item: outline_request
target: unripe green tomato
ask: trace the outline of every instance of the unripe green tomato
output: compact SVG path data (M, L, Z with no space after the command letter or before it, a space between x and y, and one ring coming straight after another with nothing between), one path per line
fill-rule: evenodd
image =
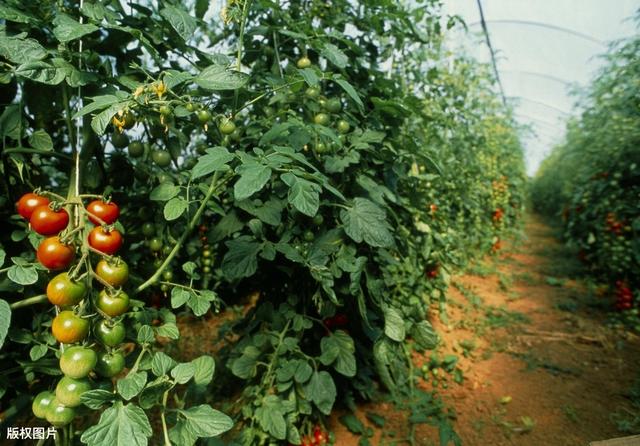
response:
M165 105L160 106L159 111L161 115L165 117L169 117L172 113L172 110L170 106L165 104Z
M211 113L207 110L198 110L197 116L198 120L201 124L205 124L209 122L211 118Z
M152 238L149 242L149 246L150 250L154 252L158 252L162 249L163 245L163 243L161 239L157 238Z
M320 98L318 101L319 106L324 109L326 109L327 103L327 99L325 98Z
M242 134L242 133L241 129L237 128L230 134L232 135L229 135L232 140L237 142L241 140Z
M185 107L187 111L192 112L196 110L196 105L194 103L190 102L189 101L186 105L185 103Z
M96 266L95 271L98 276L113 287L119 287L127 282L129 275L129 268L127 264L119 258L117 261L111 260L112 261L101 259Z
M173 248L173 247L169 245L164 245L162 249L162 253L166 256L168 256L171 252Z
M323 224L324 220L323 216L320 214L316 214L313 218L313 223L314 225L319 226Z
M164 270L162 274L163 280L169 282L173 280L174 275L172 270Z
M123 119L124 123L123 128L128 129L130 129L135 126L136 122L136 117L135 115L132 111L128 110L123 114Z
M202 261L203 266L211 266L212 264L212 259L210 258L204 258Z
M46 412L48 408L51 404L55 397L54 393L50 391L44 391L37 394L32 403L32 409L33 413L37 418L44 419L46 418Z
M321 92L319 88L314 86L315 87L310 87L306 89L305 94L308 97L312 99L319 97Z
M118 131L116 131L111 135L111 139L112 145L116 148L126 148L129 143L129 139L127 135Z
M116 347L124 341L126 332L123 322L113 322L106 320L101 320L94 328L94 335L99 342L108 347Z
M343 120L339 120L337 125L337 129L339 133L344 134L348 133L350 129L350 125L347 121Z
M99 294L96 306L102 312L110 317L117 317L127 312L129 308L130 300L129 296L122 290L117 291L112 294L106 290L102 290Z
M314 233L310 230L308 230L304 232L303 237L305 241L310 242L314 240Z
M171 163L172 159L170 153L165 150L154 150L152 154L152 159L154 163L160 167L164 168L168 167Z
M161 284L161 288L160 286L161 291L165 293L169 291L170 289L169 285L165 284Z
M121 352L118 351L110 353L104 352L99 354L97 363L96 368L96 372L100 375L106 378L110 378L115 376L122 372L123 368L124 370L125 362L124 357Z
M153 223L147 222L143 224L142 228L142 232L144 236L149 237L155 234L155 226Z
M57 427L62 427L67 425L71 423L75 416L75 412L73 408L66 406L54 398L49 405L46 410L46 420L54 426Z
M163 264L163 260L159 258L156 258L153 263L154 268L159 269L162 265Z
M209 249L205 249L204 251L203 249L202 256L206 258L206 257L210 257L211 255L211 251Z
M142 156L144 153L144 144L140 141L136 140L131 142L128 146L128 152L130 156L134 158L138 158Z
M92 389L92 386L89 380L85 378L80 379L76 379L66 376L64 376L58 383L56 387L56 397L57 401L66 406L72 408L79 406L81 403L80 397L83 393Z
M306 56L304 56L299 59L298 60L296 64L299 69L302 69L309 68L312 64L311 60Z
M318 125L324 125L322 126L329 124L330 120L329 116L325 113L319 113L314 116L314 123Z
M331 98L327 100L326 107L327 110L332 113L336 113L340 111L342 108L342 104L339 98Z
M92 349L80 346L73 346L65 349L60 358L59 365L63 374L71 378L78 379L87 377L96 364L97 360L97 355Z
M219 129L221 133L225 135L229 135L233 133L236 129L236 126L232 120L228 118L224 118L220 123L219 125Z
M268 106L263 109L265 114L267 117L271 117L275 115L275 109L272 107Z
M326 144L322 142L318 142L315 146L314 148L316 152L316 153L320 154L325 153L328 151L327 145Z
M206 274L210 273L211 271L211 267L209 266L204 266L203 268L203 272Z

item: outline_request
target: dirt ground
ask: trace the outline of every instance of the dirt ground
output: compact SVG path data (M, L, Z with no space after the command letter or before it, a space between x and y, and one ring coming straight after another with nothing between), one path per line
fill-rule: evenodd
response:
M601 309L607 298L578 274L580 267L572 254L554 238L552 229L536 217L529 217L522 240L512 242L498 255L473 266L464 274L453 277L449 295L448 323L442 323L435 314L432 322L443 335L443 349L439 354L455 353L460 357L458 366L465 376L461 385L448 380L447 389L438 389L447 405L452 409L454 427L465 446L586 446L592 441L624 436L617 428L614 414L622 412L629 406L628 394L640 366L640 337L622 330L606 327L606 313ZM391 403L378 403L359 408L356 415L374 430L369 442L374 445L410 444L398 439L407 437L406 414L396 410ZM338 446L358 445L361 437L351 434L335 416L331 427L336 433ZM436 429L418 424L414 444L421 445L439 445ZM366 421L367 411L385 416L385 427L381 429ZM417 367L429 360L426 356L416 358ZM432 383L423 382L424 388L432 388Z

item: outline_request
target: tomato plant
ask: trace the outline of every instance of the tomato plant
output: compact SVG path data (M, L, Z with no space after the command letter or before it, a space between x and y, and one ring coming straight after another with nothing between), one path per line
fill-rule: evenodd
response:
M439 337L425 316L432 309L444 311L449 274L475 256L485 254L516 223L522 210L524 177L521 150L511 113L493 93L493 81L485 67L464 57L450 56L442 45L445 24L456 27L457 19L444 16L436 0L409 6L385 1L374 9L350 0L273 3L265 0L227 2L218 21L207 18L208 2L85 2L82 6L65 0L48 6L11 0L0 16L8 23L0 33L0 82L16 81L20 93L0 110L3 157L1 181L23 219L13 218L14 206L4 202L1 207L12 230L0 235L10 296L22 296L0 305L2 312L26 315L0 319L13 322L1 355L17 371L15 389L2 382L7 402L19 404L21 394L59 387L49 405L43 396L33 410L57 427L73 423L62 439L98 446L119 444L118 432L130 432L138 443L191 444L201 441L243 445L322 444L331 437L322 426L335 407L374 398L379 388L410 402L416 417L451 433L450 422L437 397L416 389L410 361L412 350L435 349ZM170 356L185 318L213 317L223 309L227 310L218 359L181 351L181 362ZM34 186L48 217L69 218L44 240L25 223L35 197L19 198ZM62 275L52 277L34 261L33 248L41 265ZM58 366L63 375L57 385L50 376Z

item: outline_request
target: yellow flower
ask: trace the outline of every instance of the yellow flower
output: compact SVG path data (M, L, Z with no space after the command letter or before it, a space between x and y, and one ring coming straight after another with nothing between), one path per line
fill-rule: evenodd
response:
M155 92L159 99L162 99L162 96L166 93L167 89L166 85L163 81L159 81L155 83L152 86L153 91Z

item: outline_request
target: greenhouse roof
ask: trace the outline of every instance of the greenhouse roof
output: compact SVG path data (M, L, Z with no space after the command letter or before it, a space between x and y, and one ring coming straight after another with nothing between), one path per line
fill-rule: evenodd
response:
M618 0L612 1L591 0L444 0L445 13L462 16L470 31L466 36L459 28L450 35L449 44L456 50L459 45L482 62L493 62L482 27L481 10L494 56L495 64L506 100L514 107L517 121L532 128L523 137L528 174L534 174L540 163L556 144L562 141L567 118L576 113L575 103L577 98L571 93L586 87L603 64L603 59L599 56L607 52L610 42L636 34L637 30L633 17L640 6L640 0Z

